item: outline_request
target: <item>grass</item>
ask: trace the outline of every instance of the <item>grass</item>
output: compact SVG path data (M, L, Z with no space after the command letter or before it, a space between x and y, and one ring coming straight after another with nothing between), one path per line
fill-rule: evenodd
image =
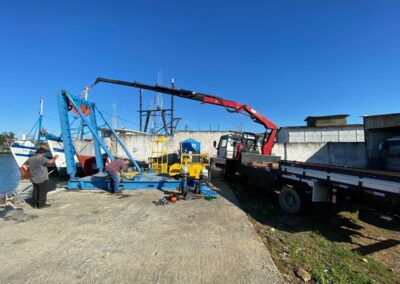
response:
M275 263L288 283L298 283L294 270L300 267L306 269L311 275L314 282L319 283L400 283L400 278L383 264L365 256L360 255L349 248L352 234L358 231L357 226L361 226L358 220L354 220L344 217L348 225L352 225L354 229L343 228L336 226L329 225L326 219L316 219L309 217L298 217L285 215L270 197L260 197L260 192L244 191L236 186L232 186L242 207L249 216L259 234L268 248ZM286 252L287 258L281 257ZM272 227L276 231L271 231Z
M382 264L368 258L368 262L361 261L363 257L339 244L328 240L316 232L309 232L293 235L285 234L284 239L291 249L292 253L288 254L294 268L298 266L304 267L308 270L316 281L320 283L396 283L393 273Z

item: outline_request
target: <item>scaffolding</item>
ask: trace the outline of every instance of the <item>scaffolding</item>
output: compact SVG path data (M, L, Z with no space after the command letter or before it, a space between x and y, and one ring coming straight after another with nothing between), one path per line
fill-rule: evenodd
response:
M152 144L151 149L152 149L150 162L152 171L159 174L167 174L168 172L168 147L166 139L162 136L157 136L152 142Z

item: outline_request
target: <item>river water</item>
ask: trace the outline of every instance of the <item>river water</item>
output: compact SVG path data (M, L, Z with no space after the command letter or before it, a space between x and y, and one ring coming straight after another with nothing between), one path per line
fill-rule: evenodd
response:
M12 155L10 154L0 154L0 196L2 192L3 193L6 193L11 192L15 190L18 184L20 176L20 173L17 165Z

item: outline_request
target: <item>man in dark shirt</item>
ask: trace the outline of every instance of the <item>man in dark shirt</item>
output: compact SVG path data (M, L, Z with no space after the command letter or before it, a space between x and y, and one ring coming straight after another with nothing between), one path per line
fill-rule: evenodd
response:
M50 206L46 204L47 195L48 189L48 181L49 179L48 174L47 165L54 163L58 156L59 155L55 155L53 159L49 159L44 156L45 149L41 147L37 151L35 156L31 157L25 162L23 166L25 170L29 169L30 177L33 187L32 200L33 198L33 208L42 208Z
M110 192L114 193L118 193L120 192L119 188L119 184L120 180L119 181L118 171L123 176L124 172L129 164L129 159L115 159L106 166L105 169L109 176L110 180Z

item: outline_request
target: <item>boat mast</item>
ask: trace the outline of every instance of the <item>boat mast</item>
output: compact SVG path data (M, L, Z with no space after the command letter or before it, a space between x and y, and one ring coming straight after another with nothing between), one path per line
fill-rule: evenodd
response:
M38 124L39 122L38 129L37 144L40 145L41 141L42 130L42 126L43 110L43 98L42 99L41 97L40 102L39 117Z
M83 91L81 92L80 97L84 100L86 101L88 97L88 93L90 88L87 86L85 86ZM79 139L83 139L84 133L84 121L82 120L81 119L79 131L78 135Z

